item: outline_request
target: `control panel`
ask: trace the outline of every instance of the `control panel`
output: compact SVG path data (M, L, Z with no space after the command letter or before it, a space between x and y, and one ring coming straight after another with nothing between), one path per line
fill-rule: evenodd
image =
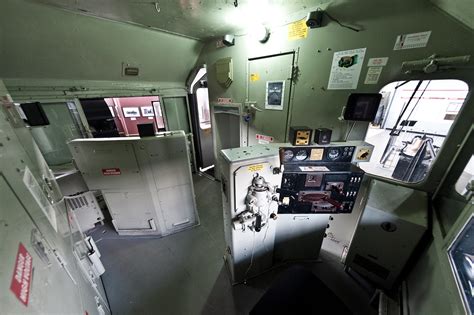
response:
M327 146L325 147L294 147L280 148L280 160L282 164L309 162L351 162L356 148L355 146Z
M278 213L348 213L352 212L364 174L363 170L351 163L355 148L354 146L330 146L326 147L314 147L296 148L292 147L280 148L280 156L283 172L280 188Z

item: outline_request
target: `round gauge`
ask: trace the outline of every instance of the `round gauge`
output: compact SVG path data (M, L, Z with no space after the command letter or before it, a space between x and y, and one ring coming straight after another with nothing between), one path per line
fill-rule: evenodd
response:
M297 152L295 158L296 160L301 161L305 160L308 156L307 152L305 150L301 150Z
M285 150L283 156L283 160L286 162L292 160L294 156L294 154L292 150Z
M332 148L331 150L330 148L327 155L330 160L334 161L338 159L339 158L341 154L340 150L336 148Z

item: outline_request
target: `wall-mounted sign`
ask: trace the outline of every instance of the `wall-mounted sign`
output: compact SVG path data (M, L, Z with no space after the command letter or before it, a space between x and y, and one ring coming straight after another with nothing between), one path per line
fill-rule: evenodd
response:
M368 61L368 62L367 66L372 67L379 66L383 66L387 65L389 57L377 57L375 58L370 58Z
M258 134L256 134L256 139L257 139L259 144L266 144L270 143L274 141L274 138L270 136Z
M106 176L121 175L121 172L120 168L104 168L106 169L102 169L102 173L105 177Z
M284 94L285 83L284 79L279 81L267 81L266 84L265 107L265 109L279 110L283 110Z
M12 278L10 286L10 289L22 304L28 306L29 299L30 293L30 289L32 280L33 258L22 243L20 241L17 254Z
M378 83L383 67L369 67L368 69L364 83L365 84L374 84Z
M303 19L289 24L288 27L288 40L292 40L303 39L307 37L308 32L308 28L306 24L306 19Z
M430 36L431 35L431 31L428 31L424 32L414 33L408 34L398 35L396 39L396 41L393 50L400 50L418 48L426 47L427 44Z
M366 48L360 48L351 50L335 52L333 58L329 80L328 85L328 89L356 89L358 84L359 77L364 60Z
M129 118L132 117L140 117L140 112L139 107L124 107L122 108L124 116L125 117Z
M142 106L141 108L140 106L142 116L145 117L150 117L154 116L154 113L153 106Z

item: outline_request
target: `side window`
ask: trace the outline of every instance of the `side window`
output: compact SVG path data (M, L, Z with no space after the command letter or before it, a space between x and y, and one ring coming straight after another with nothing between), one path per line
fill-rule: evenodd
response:
M410 183L422 181L428 173L431 166L444 142L449 131L463 104L469 89L465 82L458 80L415 80L395 82L386 85L380 92L383 96L376 118L369 126L365 140L375 146L371 162L360 165L366 172L388 178Z
M472 192L474 189L474 155L473 155L467 164L455 185L455 188L457 192L467 198L469 198L472 196Z

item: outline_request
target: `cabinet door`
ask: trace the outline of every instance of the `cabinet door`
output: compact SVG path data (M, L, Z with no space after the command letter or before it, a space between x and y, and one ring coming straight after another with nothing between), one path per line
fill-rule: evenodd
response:
M31 219L23 205L1 172L0 173L1 209L0 214L0 256L2 260L0 267L0 281L1 285L0 302L3 311L7 314L49 314L84 313L81 302L77 297L79 294L78 289L66 269L59 264L48 242Z

